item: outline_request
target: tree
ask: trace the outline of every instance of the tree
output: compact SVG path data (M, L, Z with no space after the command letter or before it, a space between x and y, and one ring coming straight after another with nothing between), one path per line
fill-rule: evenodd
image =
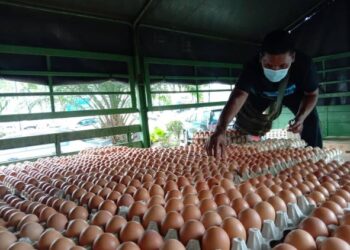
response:
M182 122L178 120L176 120L169 122L167 125L167 130L174 135L178 142L180 139L180 137L183 130L184 129L183 124Z
M131 100L131 96L128 94L110 94L107 92L127 92L131 90L128 84L114 81L110 80L102 83L94 84L74 84L57 86L55 91L60 92L76 92L76 95L58 95L58 103L61 107L60 108L65 110L68 104L75 105L77 100L85 100L84 104L86 104L89 109L97 110L110 109L120 109L130 107ZM113 114L111 115L107 115L99 116L101 123L101 128L109 127L113 127L124 126L133 122L135 118L132 114ZM125 141L125 135L117 135L112 137L114 143ZM83 95L78 93L81 92L91 92L91 95ZM106 94L93 95L94 92L106 92Z

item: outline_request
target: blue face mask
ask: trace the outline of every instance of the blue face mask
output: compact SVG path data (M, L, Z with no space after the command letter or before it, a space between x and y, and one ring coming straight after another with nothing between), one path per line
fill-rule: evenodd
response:
M277 70L274 70L263 67L264 74L267 79L272 82L278 82L285 78L288 72L289 68Z

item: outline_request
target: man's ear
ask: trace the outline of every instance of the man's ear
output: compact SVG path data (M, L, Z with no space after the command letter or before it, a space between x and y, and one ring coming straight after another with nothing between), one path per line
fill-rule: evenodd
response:
M295 54L297 54L293 51L294 52L290 52L292 59L292 63L294 63L295 59Z

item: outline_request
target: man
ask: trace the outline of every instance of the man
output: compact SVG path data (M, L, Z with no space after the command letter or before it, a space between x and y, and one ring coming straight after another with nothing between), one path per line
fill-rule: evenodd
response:
M271 126L272 120L278 117L282 105L288 107L296 117L290 122L288 130L297 133L301 133L301 138L305 140L308 145L315 147L317 146L322 148L322 141L319 123L318 115L315 107L318 99L318 86L317 73L315 67L310 58L301 52L295 50L293 42L288 32L278 30L267 35L264 40L259 55L245 65L237 83L226 104L221 114L216 128L207 145L207 153L216 157L224 155L225 143L225 131L227 126L232 119L237 116L238 129L253 134L264 134ZM269 109L271 115L262 115Z

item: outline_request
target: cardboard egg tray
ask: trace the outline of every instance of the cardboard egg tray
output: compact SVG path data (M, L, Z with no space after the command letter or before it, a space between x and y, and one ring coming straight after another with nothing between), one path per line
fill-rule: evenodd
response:
M281 242L281 241L287 233L296 228L300 221L309 215L315 207L315 206L309 203L305 196L299 196L297 199L297 203L289 203L287 207L287 212L279 211L277 212L275 221L269 220L264 220L261 230L254 228L249 229L247 241L237 238L232 239L231 246L231 250L270 250L275 245ZM201 250L200 241L196 240L190 240L186 246L186 250ZM164 240L171 239L175 239L179 240L179 236L177 230L171 228L164 237ZM158 224L152 220L146 229L146 230L153 230L159 232ZM120 207L117 214L126 218L128 211L128 207ZM140 217L134 216L131 220L141 222Z

